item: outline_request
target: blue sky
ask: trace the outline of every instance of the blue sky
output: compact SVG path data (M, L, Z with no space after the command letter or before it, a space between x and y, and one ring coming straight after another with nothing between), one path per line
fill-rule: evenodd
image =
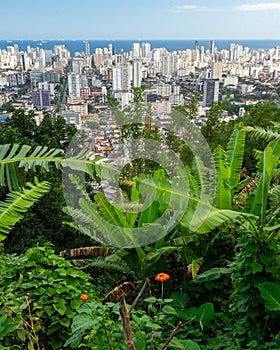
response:
M280 39L280 1L266 0L238 0L232 1L218 0L72 0L15 0L1 2L0 39L110 39L259 39Z

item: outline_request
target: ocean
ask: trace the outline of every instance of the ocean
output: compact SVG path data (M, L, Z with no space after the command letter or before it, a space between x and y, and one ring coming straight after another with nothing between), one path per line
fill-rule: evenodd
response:
M195 40L141 40L62 40L0 40L0 50L4 49L8 46L18 45L20 51L25 51L28 45L32 47L39 47L43 49L50 50L56 45L65 45L71 53L71 56L74 56L75 52L85 52L85 44L87 41L90 45L90 51L93 55L95 48L101 48L108 47L109 44L112 44L114 53L118 53L123 49L126 53L132 49L132 44L136 42L140 43L140 45L144 42L149 42L151 45L151 49L164 47L169 51L177 51L189 49L193 49L195 45ZM239 40L234 39L230 40L215 40L215 45L219 51L226 48L228 50L231 43L238 43L245 47L249 47L250 50L256 50L260 49L267 50L275 47L276 46L280 46L280 40ZM208 40L198 40L199 46L203 46L208 50L210 41Z

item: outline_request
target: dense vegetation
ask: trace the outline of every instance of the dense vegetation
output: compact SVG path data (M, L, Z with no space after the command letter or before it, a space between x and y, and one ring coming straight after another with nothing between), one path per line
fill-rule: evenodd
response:
M28 248L35 246L37 243L41 245L45 242L50 242L54 244L56 252L68 248L72 248L93 243L87 238L61 223L67 218L62 209L65 205L61 183L61 171L50 162L47 173L38 168L33 171L21 175L24 181L33 181L34 174L40 181L47 180L52 184L50 191L43 197L38 205L34 205L26 214L23 220L14 227L5 241L5 251L11 253L22 253ZM4 123L0 123L0 144L7 144L30 145L34 150L38 146L44 146L61 150L58 154L61 155L65 152L70 141L77 131L75 126L67 124L62 116L53 117L46 113L42 122L38 127L34 119L34 111L26 113L21 109L13 111L13 116ZM1 188L1 199L4 199L8 190L6 186ZM52 220L48 219L51 214Z
M0 167L0 179L2 202L0 209L0 234L5 250L1 253L0 282L1 303L0 328L0 349L211 349L280 349L279 319L280 307L280 266L279 243L280 222L279 211L280 197L279 174L280 142L279 132L280 110L275 104L269 102L255 106L242 120L227 124L219 120L220 106L213 106L202 131L212 151L215 174L205 167L198 155L185 155L191 151L182 145L179 138L168 133L166 140L186 163L181 177L169 177L167 170L141 159L123 172L120 185L126 201L113 206L101 191L93 196L88 187L90 183L104 177L109 181L114 175L113 170L86 158L84 153L62 156L74 130L61 120L47 116L39 127L33 123L31 114L27 115L22 111L15 111L13 117L1 126ZM61 173L65 168L75 170L70 176L73 193L79 194L80 200L67 205L67 214L63 209ZM124 139L138 135L159 140L157 131L137 124L131 127L124 124L122 131ZM143 245L138 244L136 233L144 234L148 232L155 237ZM87 187L82 187L79 175L80 171L87 172ZM191 118L189 107L180 110L184 118ZM170 223L178 210L178 219ZM78 225L69 220L73 217Z

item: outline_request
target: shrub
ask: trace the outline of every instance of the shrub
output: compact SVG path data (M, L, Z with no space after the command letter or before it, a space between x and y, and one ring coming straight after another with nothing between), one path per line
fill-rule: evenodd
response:
M26 253L19 256L4 254L0 254L0 291L1 297L0 306L1 310L0 323L0 341L2 345L8 349L18 349L34 349L33 344L48 349L60 349L69 336L72 320L75 315L77 310L83 302L79 298L82 293L89 293L92 287L89 282L89 276L86 274L72 267L71 263L55 255L53 249L48 246L28 249ZM27 347L21 347L24 343Z

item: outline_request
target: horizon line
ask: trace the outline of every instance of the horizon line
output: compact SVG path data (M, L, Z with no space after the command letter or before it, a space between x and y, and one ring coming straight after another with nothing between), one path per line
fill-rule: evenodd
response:
M280 38L272 38L274 39L268 38L214 38L182 38L178 39L174 38L140 38L142 39L132 38L129 39L125 38L109 39L105 38L101 39L97 38L81 38L77 39L71 38L38 38L40 39L29 38L25 39L21 38L0 38L0 41L42 41L46 40L51 41L134 41L149 41L147 40L153 41L157 40L158 41L184 41L199 40L203 41L210 40L218 41L223 40L243 40L241 41L250 40L256 40L276 41L280 41Z

